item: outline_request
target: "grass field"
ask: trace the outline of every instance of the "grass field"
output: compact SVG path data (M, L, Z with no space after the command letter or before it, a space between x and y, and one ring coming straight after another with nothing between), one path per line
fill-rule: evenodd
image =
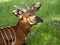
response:
M23 8L23 7L26 8L21 4L23 3L28 4L30 6L34 3L39 1L40 3L41 1L42 6L41 7L36 13L36 15L43 19L43 23L39 25L36 25L32 27L31 31L27 37L27 42L26 40L27 45L60 45L60 0L0 0L0 27L5 27L11 25L9 26L14 25L16 25L18 21L18 18L16 17L12 14L12 10L16 9L12 6L15 5L17 5ZM33 34L32 35L32 33L33 33Z

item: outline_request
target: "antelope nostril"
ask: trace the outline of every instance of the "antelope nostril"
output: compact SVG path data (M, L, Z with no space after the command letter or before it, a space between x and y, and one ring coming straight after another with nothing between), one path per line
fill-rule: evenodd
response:
M43 19L41 19L41 22L43 22Z
M36 17L38 23L40 22L44 22L42 21L44 20L38 17Z

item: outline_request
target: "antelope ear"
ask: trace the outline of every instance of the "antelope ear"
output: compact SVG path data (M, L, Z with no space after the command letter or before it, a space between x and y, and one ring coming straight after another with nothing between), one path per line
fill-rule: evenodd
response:
M18 9L14 10L13 9L13 14L17 16L23 14L21 13L23 12Z
M35 12L41 7L41 6L40 2L36 2L38 3L33 4L31 8L29 9Z
M19 18L21 19L23 15L22 14L23 12L18 9L14 10L13 9L13 14Z

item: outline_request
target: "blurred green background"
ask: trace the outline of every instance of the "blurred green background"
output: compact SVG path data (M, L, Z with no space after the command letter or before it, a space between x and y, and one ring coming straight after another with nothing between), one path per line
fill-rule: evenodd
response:
M36 25L32 27L30 32L27 37L27 42L26 40L27 45L60 45L60 0L0 0L0 27L12 26L17 24L18 20L18 18L12 14L12 12L15 8L14 9L13 5L21 6L19 7L26 8L21 4L23 3L28 4L30 6L36 2L41 2L41 6L42 5L40 9L36 12L36 15L43 19L43 23L39 25Z

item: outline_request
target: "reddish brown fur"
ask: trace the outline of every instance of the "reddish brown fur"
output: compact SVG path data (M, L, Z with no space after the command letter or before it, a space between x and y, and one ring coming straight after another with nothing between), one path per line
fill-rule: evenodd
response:
M30 10L27 10L26 12L22 11L22 9L18 9L16 11L13 12L19 18L18 24L16 26L6 27L6 28L3 28L4 29L0 28L0 45L25 45L25 39L28 34L30 32L30 29L31 29L31 25L37 24L37 23L42 22L42 19L36 16L35 16L35 11L37 11L40 6L40 3L39 2L32 6L32 8ZM19 11L21 11L22 13L21 15ZM20 18L20 16L23 16ZM15 44L14 41L16 41ZM37 5L37 7L35 5ZM10 35L11 32L11 35ZM6 35L8 35L6 36ZM11 37L11 36L13 36ZM6 41L4 42L4 41ZM35 7L34 7L35 6ZM6 43L6 44L5 44ZM12 44L13 43L13 44Z
M25 39L28 34L28 32L29 32L31 27L28 23L26 23L24 21L22 21L18 23L17 26L13 28L15 29L17 36L17 42L16 42L16 45L23 45L25 43ZM17 30L17 29L19 29ZM18 33L18 32L20 32ZM19 34L20 33L20 35ZM16 28L17 27L17 28ZM21 36L20 35L21 35ZM20 36L20 37L19 36Z
M24 20L20 21L20 19L18 23L16 26L9 27L3 29L0 29L0 31L4 30L7 31L7 28L9 28L11 30L12 27L14 31L15 31L16 35L16 41L15 45L23 45L25 43L25 39L28 34L28 33L30 30L31 26L27 20L26 20L24 16ZM0 43L0 45L2 44L3 45L5 44ZM3 40L1 39L0 39L1 42ZM8 34L8 33L7 32L7 34ZM12 33L12 35L13 35L13 34ZM9 36L8 35L8 37L9 37ZM11 39L10 38L10 40L11 40Z

